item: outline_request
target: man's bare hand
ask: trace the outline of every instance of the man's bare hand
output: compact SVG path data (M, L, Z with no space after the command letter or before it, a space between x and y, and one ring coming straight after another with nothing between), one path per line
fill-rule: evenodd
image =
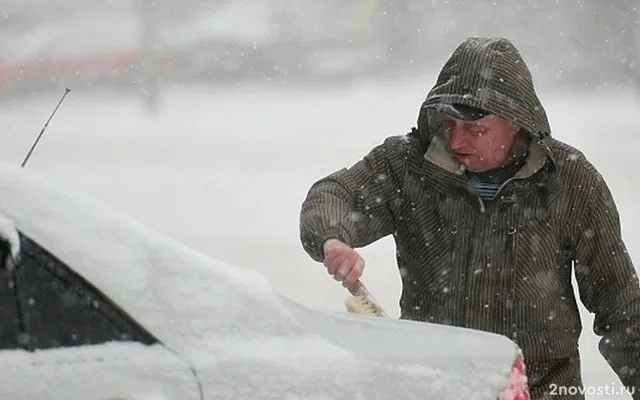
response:
M341 281L344 287L348 288L354 284L362 275L365 264L364 259L360 256L358 252L341 241L337 239L328 239L323 246L325 258L323 263L327 269L329 274L337 281Z

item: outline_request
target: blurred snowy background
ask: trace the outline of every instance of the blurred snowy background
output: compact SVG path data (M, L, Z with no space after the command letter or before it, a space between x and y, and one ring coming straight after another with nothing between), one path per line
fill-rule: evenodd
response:
M347 82L359 77L411 77L423 71L437 69L455 45L469 35L499 35L511 38L528 59L538 82L582 86L623 85L637 80L639 37L637 0L549 1L430 0L327 0L323 1L297 0L52 0L45 2L30 0L0 0L0 83L5 93L25 95L66 85L94 89L107 86L155 91L155 85L198 83L218 84L250 81L275 82L283 84L310 83L322 84Z
M640 124L640 1L549 1L285 0L116 0L0 1L0 156L5 162L20 163L66 86L72 89L26 167L71 189L86 193L153 228L210 255L236 265L261 271L280 293L310 307L341 311L347 292L327 276L325 270L304 253L298 239L298 211L311 182L360 158L386 136L405 133L415 122L421 101L434 83L437 72L458 43L469 35L507 36L520 48L532 72L555 136L582 149L606 177L619 204L623 230L632 256L640 266L640 212L635 174ZM395 264L393 242L388 238L363 250L367 263L364 282L393 317L398 315L399 276ZM588 386L619 383L597 351L597 339L591 331L592 317L584 309L583 375Z

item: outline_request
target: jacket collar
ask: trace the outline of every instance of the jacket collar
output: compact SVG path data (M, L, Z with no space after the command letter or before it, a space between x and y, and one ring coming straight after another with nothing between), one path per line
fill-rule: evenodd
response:
M464 168L453 156L448 149L446 142L440 135L434 135L424 155L426 160L447 171L460 176L464 176L465 172ZM533 140L529 146L528 155L523 164L514 177L522 179L530 177L543 168L547 162L555 164L550 150L546 141L539 141Z

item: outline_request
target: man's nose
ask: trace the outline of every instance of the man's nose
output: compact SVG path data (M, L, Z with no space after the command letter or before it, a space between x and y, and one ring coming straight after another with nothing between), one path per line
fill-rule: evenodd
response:
M463 129L459 126L454 126L456 127L451 128L450 133L449 131L448 139L450 147L454 150L463 148L468 145L466 135Z

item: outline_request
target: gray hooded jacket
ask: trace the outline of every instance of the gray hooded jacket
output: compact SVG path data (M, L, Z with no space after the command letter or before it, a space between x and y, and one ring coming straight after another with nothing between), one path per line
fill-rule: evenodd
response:
M460 45L445 64L419 112L417 127L405 135L388 137L361 160L314 183L302 205L300 223L301 244L314 260L323 261L322 243L335 236L356 249L391 234L395 238L398 266L402 277L401 318L460 326L499 333L511 338L522 347L530 373L530 385L546 391L549 383L580 385L578 342L582 327L571 280L573 269L577 279L581 300L595 316L594 332L602 337L599 349L625 385L636 387L636 396L640 396L640 285L622 238L617 209L605 181L580 151L552 137L546 113L535 92L531 74L516 48L505 38L470 38ZM503 184L494 200L483 201L452 155L440 134L440 116L432 109L440 104L462 103L495 113L518 124L532 139L525 163L513 178ZM574 360L572 370L564 374L553 373L562 360Z

